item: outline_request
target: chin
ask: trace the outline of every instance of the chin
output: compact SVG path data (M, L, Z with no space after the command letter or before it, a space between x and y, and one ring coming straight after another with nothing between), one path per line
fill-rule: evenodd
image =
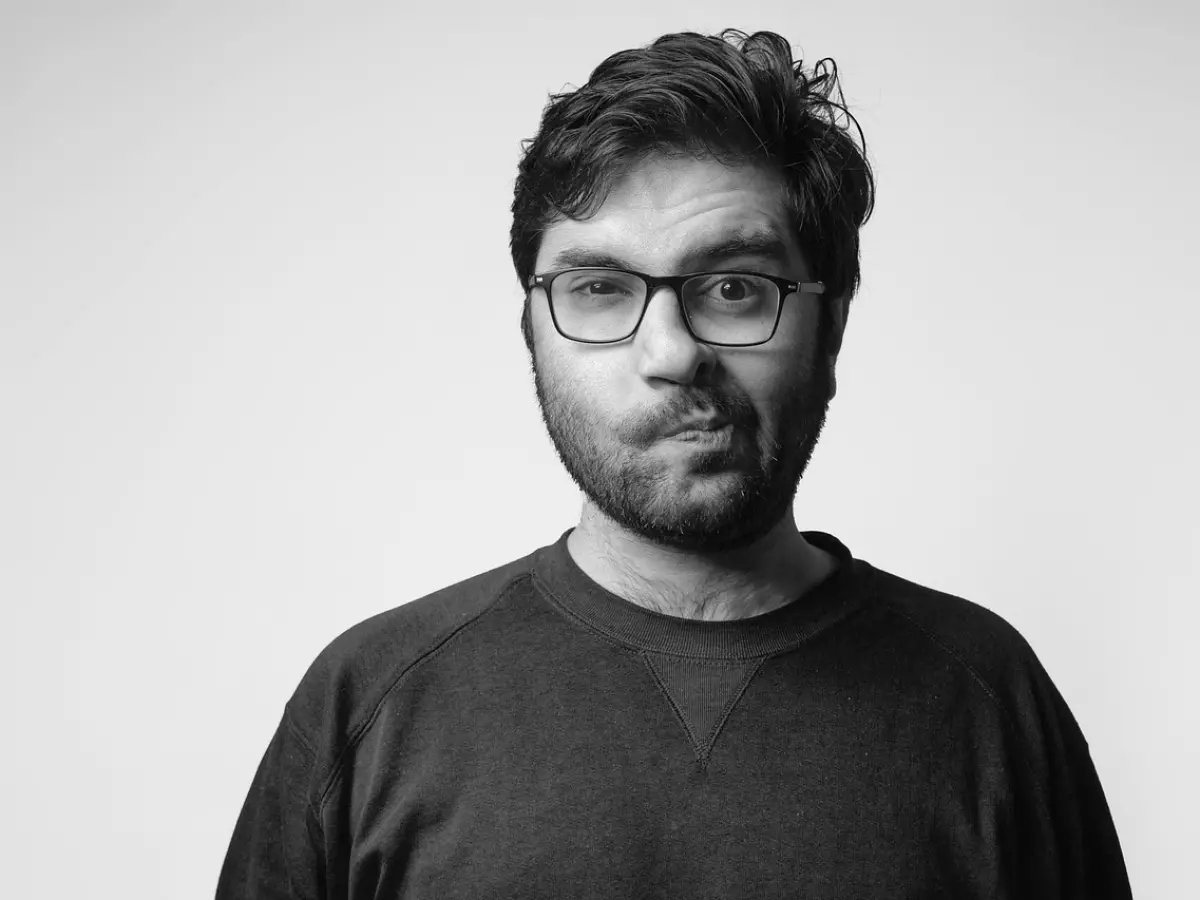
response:
M743 471L728 471L705 475L658 472L625 475L617 490L611 490L614 482L604 479L588 484L583 490L596 508L626 531L657 544L681 550L711 552L735 550L751 545L769 533L788 511L795 493L795 486L767 484L760 474Z
M717 553L736 551L751 546L769 534L781 517L783 513L769 521L758 518L743 518L722 521L679 519L669 523L664 521L631 523L634 527L626 526L630 531L651 542L669 548L688 552Z

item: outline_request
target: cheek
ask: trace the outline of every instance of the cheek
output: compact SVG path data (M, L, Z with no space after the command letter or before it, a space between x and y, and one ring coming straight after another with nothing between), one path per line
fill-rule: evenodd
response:
M582 355L573 351L573 347L564 347L561 341L554 341L553 336L544 340L539 338L537 343L536 366L544 395L561 421L591 433L611 426L614 418L600 386L606 384L605 377L600 368L587 359L587 350Z
M802 294L795 294L788 297L785 302L776 336L767 346L788 357L801 356L807 357L812 355L817 343L822 317L822 299L818 296Z
M741 366L735 377L742 391L757 412L759 439L768 450L772 442L785 440L788 433L813 406L820 404L821 384L819 373L813 370L811 348L801 346L775 349L754 360L753 364Z
M764 345L754 357L739 361L734 377L762 415L777 418L782 408L789 406L797 395L811 391L815 385L814 356L814 341L794 340Z
M557 337L548 309L546 301L540 291L533 291L529 300L529 314L530 329L536 354L541 357L547 354L546 345L552 344L551 337Z
M799 395L809 395L820 386L821 374L817 367L819 363L820 323L819 308L810 303L799 302L793 305L781 321L779 329L774 339L762 348L766 351L761 358L761 373L758 381L764 400L776 406L786 405Z

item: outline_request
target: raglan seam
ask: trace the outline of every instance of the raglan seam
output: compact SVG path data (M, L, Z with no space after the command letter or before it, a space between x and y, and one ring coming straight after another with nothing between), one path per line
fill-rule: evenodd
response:
M947 641L937 635L891 601L883 600L882 604L889 612L902 619L966 670L971 677L998 709L1008 726L1015 731L1019 728L1010 711L1000 698L998 694L988 681L965 657L960 651Z
M940 638L904 611L889 603L888 608L899 617L905 620L935 645L949 655L967 671L993 703L1000 714L1002 720L1014 736L1014 740L1021 741L1021 727L1014 714L978 670L967 661L962 654L948 642ZM1034 768L1032 760L1027 754L1019 754L1016 763L1031 781L1038 781L1038 774ZM1005 791L1009 802L1017 802L1011 791ZM1055 822L1054 831L1057 839L1060 828Z
M304 735L295 721L289 701L284 708L284 725L288 732L292 736L308 755L311 762L314 766L319 756L315 749ZM305 814L313 818L320 837L321 845L325 843L325 833L319 810L313 803L313 797L310 791L305 791ZM286 851L282 855L285 876L290 890L294 889L295 881L293 877L290 856Z
M388 699L407 678L419 667L439 655L451 642L465 631L475 626L515 590L521 579L529 577L529 572L513 575L483 608L439 638L435 637L427 649L417 654L410 663L401 670L383 693L361 725L351 731L343 748L338 754L324 785L318 796L318 820L323 813L325 805L342 775L346 764L361 740L374 724Z

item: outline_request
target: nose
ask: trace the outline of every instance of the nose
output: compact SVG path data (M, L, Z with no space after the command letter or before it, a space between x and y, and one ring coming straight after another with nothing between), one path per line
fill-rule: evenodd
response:
M639 352L639 373L646 379L661 379L683 384L695 383L707 365L711 366L715 358L713 348L696 340L689 332L679 298L672 289L664 286L659 288L651 297L635 338L635 345Z

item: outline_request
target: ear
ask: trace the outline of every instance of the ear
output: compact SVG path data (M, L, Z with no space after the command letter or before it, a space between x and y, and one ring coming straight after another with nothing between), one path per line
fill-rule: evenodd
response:
M845 330L847 324L850 299L848 294L835 298L827 304L828 318L825 346L825 358L822 362L827 368L830 401L836 394L837 389L836 372L836 362L841 349Z

